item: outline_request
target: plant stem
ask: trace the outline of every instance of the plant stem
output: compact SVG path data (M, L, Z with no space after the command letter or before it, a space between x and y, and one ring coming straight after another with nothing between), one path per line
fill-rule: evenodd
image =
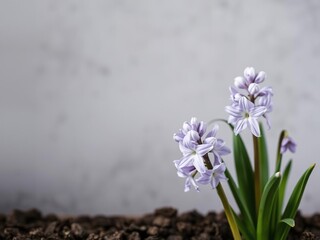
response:
M241 240L241 236L238 228L232 211L226 196L221 184L219 183L217 187L217 191L224 208L224 210L232 232L234 240Z
M258 138L257 137L253 135L254 154L254 175L255 193L255 199L256 213L260 212L259 211L259 209L261 194L261 181L260 164L259 153Z
M282 157L281 150L281 144L285 136L289 135L288 134L286 130L283 130L280 135L278 144L277 155L276 168L275 172L279 172L281 168Z

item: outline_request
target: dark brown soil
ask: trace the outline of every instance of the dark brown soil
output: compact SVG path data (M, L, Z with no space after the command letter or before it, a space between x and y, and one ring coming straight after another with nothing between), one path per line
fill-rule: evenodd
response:
M147 239L169 239L173 240L190 239L199 239L203 240L216 239L232 239L229 227L223 213L219 214L211 212L206 215L202 215L195 211L178 214L176 209L170 208L163 208L155 210L153 214L147 214L141 217L136 218L132 218L117 216L82 216L66 218L60 218L55 215L48 215L44 216L37 210L21 211L15 210L9 215L0 214L0 239L12 239L16 240L25 239L66 239L109 240L128 239L132 240ZM299 212L296 218L296 227L290 231L289 239L320 239L320 214L316 214L310 217L302 217Z

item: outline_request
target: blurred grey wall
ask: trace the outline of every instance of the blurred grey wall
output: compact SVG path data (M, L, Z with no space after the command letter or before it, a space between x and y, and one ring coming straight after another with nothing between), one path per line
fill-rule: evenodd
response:
M290 184L291 188L305 169L314 162L319 162L319 127L320 79L319 75L320 57L320 2L315 0L239 1L226 0L182 1L132 1L128 0L100 1L23 1L9 0L0 2L0 212L6 212L18 208L38 207L45 212L105 214L139 214L151 211L155 208L168 205L176 207L183 211L195 208L203 212L222 209L216 193L204 186L201 192L183 193L184 180L177 177L171 160L181 158L178 148L171 135L181 127L182 122L194 116L206 121L216 118L227 118L224 107L229 104L228 87L233 84L234 77L241 75L245 67L250 66L266 71L268 76L265 84L273 87L275 94L271 130L267 132L272 162L274 158L278 135L283 128L288 129L299 145L296 155L287 154L287 158L295 158ZM320 211L319 167L317 166L306 190L301 206L304 212ZM220 136L231 146L231 133L225 126L221 126ZM227 165L233 170L232 157L226 157Z

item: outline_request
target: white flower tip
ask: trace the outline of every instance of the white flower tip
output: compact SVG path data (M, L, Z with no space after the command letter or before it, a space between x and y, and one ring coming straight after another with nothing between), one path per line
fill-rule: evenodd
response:
M263 82L265 80L266 76L265 72L264 71L260 71L255 78L254 82L258 84Z
M238 76L240 77L236 77L234 80L234 85L238 88L243 89L247 88L246 84L246 80L242 77Z
M193 124L197 123L197 118L196 117L192 117L190 123Z
M247 67L247 69L246 67L244 71L244 75L248 80L250 79L251 81L253 77L254 79L255 75L255 69L252 67Z
M276 174L275 172L275 177L279 178L281 175L280 171L279 173L278 171Z

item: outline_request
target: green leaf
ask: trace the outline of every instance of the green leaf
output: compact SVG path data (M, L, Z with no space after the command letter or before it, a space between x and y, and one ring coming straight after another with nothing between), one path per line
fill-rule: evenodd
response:
M291 165L292 161L289 161L289 162L285 168L284 172L281 178L280 184L277 192L275 198L272 209L273 209L271 217L272 218L270 224L270 232L274 234L275 234L277 226L280 221L281 217L283 203L286 187L289 174L291 169Z
M291 227L294 227L295 226L295 222L294 219L290 218L285 218L287 219L282 219L281 222L285 223Z
M246 235L246 239L253 239L248 237L251 236L255 236L255 225L246 204L245 203L243 198L233 178L228 169L226 169L225 174L228 179L228 184L231 191L239 209L241 214L241 219L235 214L238 225L241 233L245 235Z
M276 199L278 187L279 186L281 177L280 178L280 173L278 172L271 177L267 183L262 194L261 200L259 208L257 227L257 240L267 240L272 239L272 232L270 232L270 226L274 200Z
M288 178L291 171L292 161L291 159L286 166L284 171L283 174L280 184L279 189L279 207L278 207L281 212L282 210L283 204L285 193L285 192L287 185ZM280 211L279 214L281 213ZM280 219L280 216L279 217Z
M236 170L239 189L240 192L245 204L246 204L249 211L252 219L255 223L256 217L254 193L254 179L252 167L246 148L240 135L238 135L233 137L233 148L235 168Z
M290 197L286 207L282 216L282 219L290 218L294 219L295 216L298 208L305 188L309 178L315 166L315 164L314 164L308 168L301 177L297 183ZM290 228L288 225L279 225L279 227L276 234L276 239L285 240L289 232Z
M249 240L255 240L255 230L250 229L250 226L254 227L251 225L248 227L247 221L243 219L242 219L235 213L233 209L232 209L234 217L237 223L237 225L244 239Z
M260 189L264 189L264 187L266 184L269 178L269 171L268 156L267 145L264 131L263 126L260 122L259 124L261 133L261 135L258 139L259 156L260 164L260 182L261 184Z

